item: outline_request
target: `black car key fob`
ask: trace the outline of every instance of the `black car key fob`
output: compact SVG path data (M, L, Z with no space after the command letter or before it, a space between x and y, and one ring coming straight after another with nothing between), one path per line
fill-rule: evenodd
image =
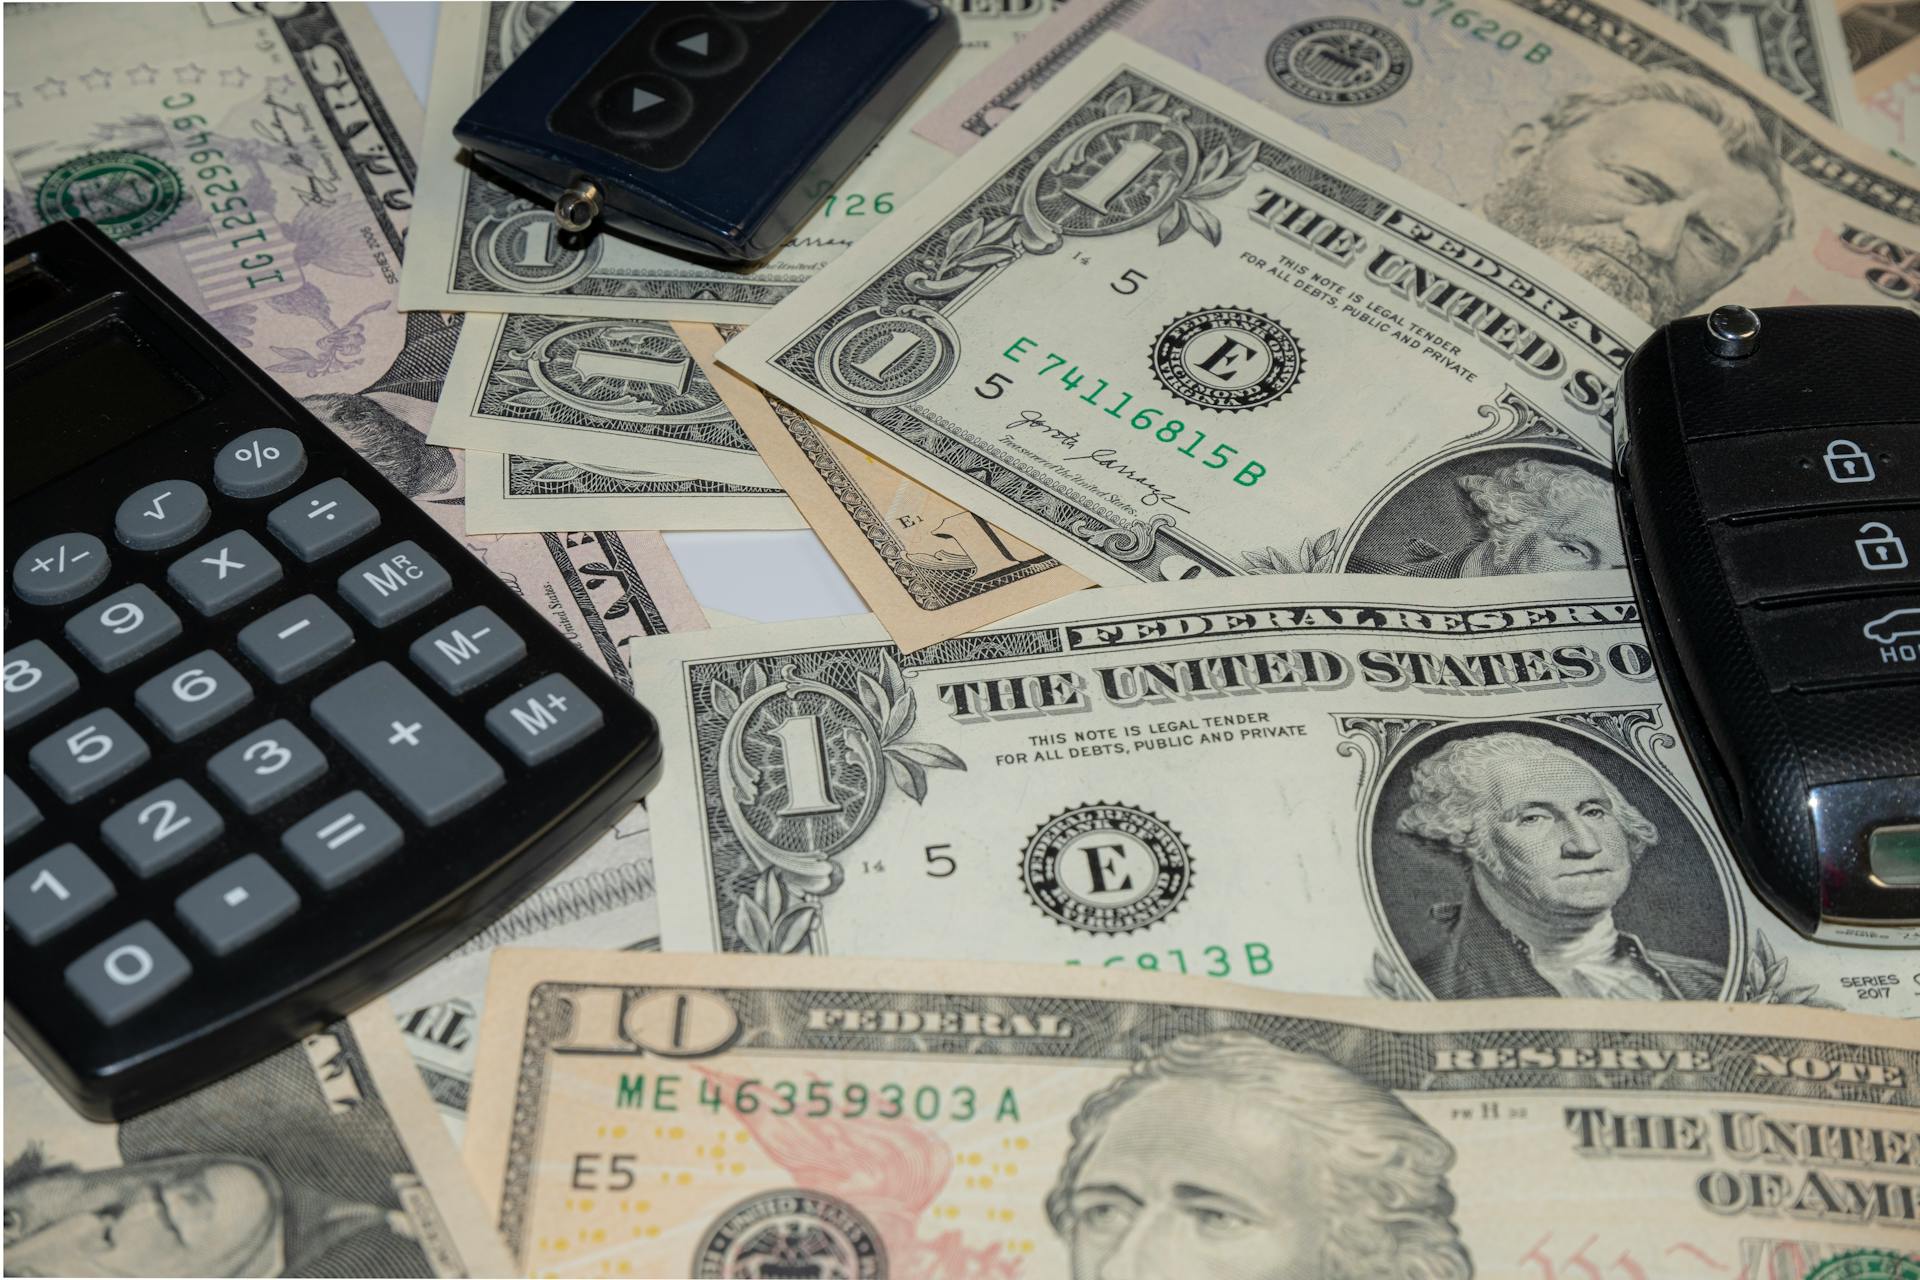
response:
M1881 946L1920 946L1920 315L1898 308L1802 307L1759 310L1726 307L1674 322L1651 337L1625 368L1617 410L1620 497L1630 568L1665 691L1721 826L1759 896L1802 933L1820 940Z
M934 0L863 0L859 3L579 3L565 11L504 71L456 123L455 137L508 180L554 201L561 230L581 232L598 218L642 238L694 253L738 260L757 260L777 248L865 154L958 45L957 20Z

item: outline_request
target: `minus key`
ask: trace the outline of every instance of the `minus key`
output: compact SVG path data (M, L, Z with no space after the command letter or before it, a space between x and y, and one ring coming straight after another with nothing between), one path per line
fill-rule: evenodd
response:
M299 597L241 629L237 640L244 654L276 684L284 684L316 668L350 648L354 639L350 626L320 598L311 594Z

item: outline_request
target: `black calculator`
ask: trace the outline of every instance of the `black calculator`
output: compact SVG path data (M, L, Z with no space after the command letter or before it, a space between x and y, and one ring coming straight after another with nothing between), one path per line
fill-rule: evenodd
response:
M935 0L791 0L785 3L576 3L560 15L504 70L457 122L454 136L509 182L551 199L561 231L580 232L599 218L628 232L692 253L739 260L761 259L779 246L867 152L958 45L958 20Z
M3 673L6 1033L84 1114L101 1119L127 1116L210 1082L345 1014L468 938L594 840L639 799L658 771L661 744L651 716L356 453L91 225L65 221L9 243L5 267L7 600Z

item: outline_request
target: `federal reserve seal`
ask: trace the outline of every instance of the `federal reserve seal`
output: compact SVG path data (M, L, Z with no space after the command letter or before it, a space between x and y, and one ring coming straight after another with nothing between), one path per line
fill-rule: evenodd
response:
M1068 809L1042 825L1029 840L1023 859L1022 880L1032 902L1056 921L1080 932L1119 935L1147 928L1176 911L1192 883L1192 862L1180 834L1154 814L1123 803L1099 803Z
M1286 29L1268 46L1267 61L1268 72L1281 88L1301 99L1325 105L1358 105L1385 99L1404 85L1410 76L1412 58L1409 48L1391 29L1364 19L1337 17L1311 20Z
M695 1253L690 1274L701 1278L817 1277L821 1280L880 1280L888 1274L884 1245L876 1228L849 1204L818 1192L798 1188L755 1195L733 1206L708 1232Z
M1300 344L1290 331L1276 320L1246 308L1210 308L1186 314L1164 327L1151 347L1150 366L1155 378L1168 392L1196 407L1233 412L1253 409L1282 398L1298 381L1305 363Z
M1879 1249L1863 1249L1842 1253L1824 1261L1807 1272L1804 1280L1920 1280L1920 1256Z
M168 164L138 151L120 150L89 153L65 162L48 173L35 194L35 208L43 224L77 217L90 219L115 241L132 240L164 224L181 206L184 188L181 179Z

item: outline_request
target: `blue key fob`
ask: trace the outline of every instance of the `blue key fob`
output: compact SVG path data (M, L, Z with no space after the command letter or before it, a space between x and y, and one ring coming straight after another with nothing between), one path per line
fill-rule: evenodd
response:
M583 231L597 220L674 249L733 260L754 261L776 250L865 154L959 44L956 18L933 0L863 0L859 3L587 3L571 5L512 63L457 122L455 137L504 180L554 202L556 220L564 231Z

